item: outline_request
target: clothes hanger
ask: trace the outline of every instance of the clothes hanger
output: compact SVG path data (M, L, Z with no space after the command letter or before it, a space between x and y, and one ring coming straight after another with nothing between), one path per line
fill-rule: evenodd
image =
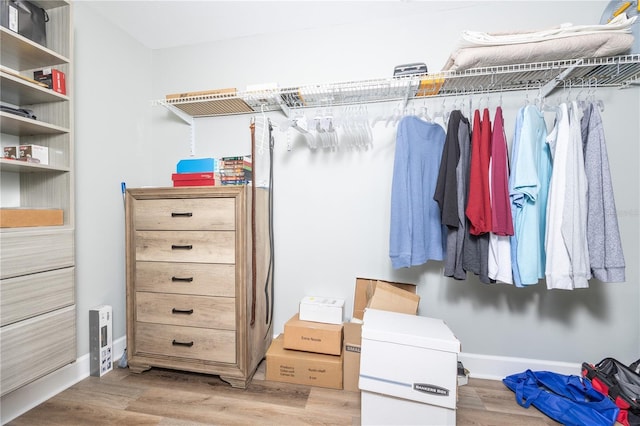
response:
M591 88L590 93L588 96L588 100L592 103L593 103L599 108L600 112L604 112L605 107L604 106L604 101L601 99L596 99L595 94L596 96L597 88L597 77L593 77L589 79L588 83ZM593 86L591 86L591 80L593 80Z

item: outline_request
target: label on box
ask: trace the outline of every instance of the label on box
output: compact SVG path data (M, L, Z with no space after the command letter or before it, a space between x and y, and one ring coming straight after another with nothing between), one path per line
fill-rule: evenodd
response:
M17 8L10 5L8 6L9 10L9 29L14 32L18 33L18 12Z

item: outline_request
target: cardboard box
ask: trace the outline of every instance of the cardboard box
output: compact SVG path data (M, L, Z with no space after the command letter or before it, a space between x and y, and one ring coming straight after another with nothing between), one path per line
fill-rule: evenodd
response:
M283 348L288 349L334 355L340 355L342 351L342 339L343 325L330 324L300 320L297 314L284 324L284 333Z
M49 88L56 92L61 94L66 95L66 78L65 73L59 70L52 68L47 68L38 71L34 71L34 80L45 84Z
M173 187L194 186L215 186L214 172L205 173L201 172L199 173L176 173L172 174Z
M374 292L368 303L368 308L373 309L416 315L419 303L420 297L413 293L394 286L388 283L382 282L377 283L377 284Z
M18 157L18 147L16 146L7 146L3 147L3 158L8 159L16 160Z
M299 319L305 321L312 321L331 324L342 324L343 320L344 307L345 301L341 299L307 296L302 299L299 308Z
M18 155L17 159L20 161L24 161L32 163L36 163L44 165L49 165L48 151L48 147L41 146L37 145L20 145L18 148Z
M90 372L91 376L102 376L113 369L112 332L112 307L108 305L101 305L89 310L90 348Z
M266 354L266 371L265 376L266 380L338 389L342 389L342 374L343 356L322 354L287 349L283 347L285 336L281 335L273 340Z
M343 342L343 388L347 391L359 391L359 385L358 385L360 369L361 347L361 342L362 324L353 322L345 322L343 326L344 333Z
M413 310L417 311L417 307L419 303L419 296L415 295L416 291L416 285L410 284L391 282L382 280L362 278L357 278L354 298L353 317L362 320L364 312L375 292L378 284L382 284L384 295L389 295L394 299L389 303L385 303L381 298L377 298L376 303L377 309L388 310L400 309L401 312L409 313ZM388 287L394 287L414 295L410 296L404 293L395 293ZM380 296L384 296L381 292Z
M38 209L16 208L0 208L0 228L32 227L41 226L60 226L64 224L63 210L59 209Z
M445 323L439 319L418 316L372 309L368 308L365 313L362 331L361 357L359 386L362 392L361 411L362 424L392 422L398 424L404 424L418 418L428 419L435 424L455 424L455 413L457 401L457 357L460 350L460 343Z

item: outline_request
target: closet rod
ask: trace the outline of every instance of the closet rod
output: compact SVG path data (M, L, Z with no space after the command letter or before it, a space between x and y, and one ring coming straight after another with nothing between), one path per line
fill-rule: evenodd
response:
M272 111L281 111L289 117L291 109L364 104L393 101L407 102L413 99L452 96L470 93L494 93L539 88L544 97L561 85L579 86L594 81L596 87L614 87L623 88L640 83L640 54L612 57L565 60L474 68L461 71L450 71L428 74L344 82L306 85L276 89L227 93L158 100L153 105L170 105L193 117L208 117Z

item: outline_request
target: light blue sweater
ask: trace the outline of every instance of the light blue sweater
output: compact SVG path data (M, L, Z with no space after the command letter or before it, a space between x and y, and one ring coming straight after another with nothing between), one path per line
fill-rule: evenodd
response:
M433 197L437 181L440 163L445 140L445 131L440 125L424 121L417 117L409 116L402 119L398 125L392 185L391 204L390 241L389 255L394 269L424 264L429 260L444 260L446 231L441 223L439 206Z

